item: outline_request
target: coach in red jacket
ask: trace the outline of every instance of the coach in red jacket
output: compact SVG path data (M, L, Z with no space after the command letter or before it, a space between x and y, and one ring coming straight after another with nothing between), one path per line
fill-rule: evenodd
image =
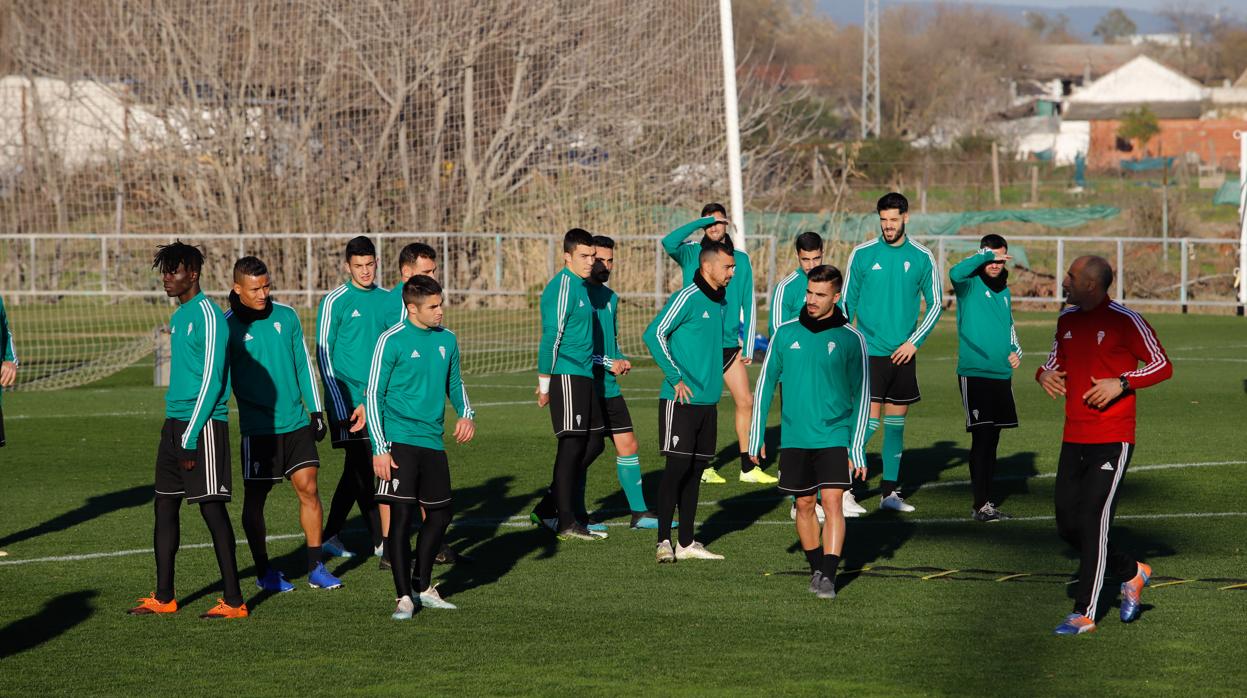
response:
M1113 270L1104 258L1084 255L1073 262L1062 284L1070 307L1060 312L1052 352L1035 377L1051 398L1065 397L1065 423L1055 490L1056 517L1059 536L1080 551L1080 567L1073 612L1054 630L1057 635L1073 635L1096 630L1097 603L1106 574L1121 580L1121 621L1130 622L1139 615L1139 596L1151 573L1151 568L1113 547L1108 536L1120 486L1135 446L1136 391L1170 378L1173 369L1151 326L1137 313L1106 297L1113 280Z

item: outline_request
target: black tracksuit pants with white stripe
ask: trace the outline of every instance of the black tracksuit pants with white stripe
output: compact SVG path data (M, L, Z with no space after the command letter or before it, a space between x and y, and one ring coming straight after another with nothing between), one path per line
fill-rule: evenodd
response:
M1106 575L1123 582L1135 576L1137 568L1135 559L1115 549L1109 540L1109 531L1124 476L1134 448L1133 444L1123 442L1096 444L1062 442L1055 488L1055 509L1058 534L1079 552L1080 565L1075 597L1074 611L1095 619L1099 610L1097 606Z

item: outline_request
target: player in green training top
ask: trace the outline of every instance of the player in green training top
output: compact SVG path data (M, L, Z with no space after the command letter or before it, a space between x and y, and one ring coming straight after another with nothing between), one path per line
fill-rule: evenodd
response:
M631 363L619 347L617 322L619 297L607 284L615 266L615 242L609 236L594 235L595 261L588 289L594 312L594 382L603 406L605 433L612 440L616 451L617 478L628 502L631 514L630 527L634 529L657 529L657 517L648 511L643 493L638 444L629 410L616 378L625 375L631 370ZM590 451L585 458L596 457L604 448L604 439L591 439Z
M685 288L689 285L699 267L700 248L711 241L724 243L732 250L735 268L734 276L726 291L726 305L722 337L722 365L724 382L733 398L735 410L735 429L738 441L741 468L740 481L761 484L771 484L778 481L759 468L747 457L747 440L753 400L746 367L751 364L756 330L756 307L753 294L753 273L750 258L745 251L733 248L733 242L728 232L729 223L725 209L720 203L709 203L702 208L701 217L672 231L662 241L665 252L681 266ZM703 483L722 484L727 481L712 468L705 468L702 473ZM685 242L685 238L699 231L703 233L701 240Z
M966 415L966 429L972 437L969 461L973 494L972 516L975 520L988 522L1011 518L996 507L990 495L1001 429L1017 427L1018 421L1011 385L1012 371L1020 366L1022 353L1013 321L1006 263L1009 259L1007 242L1000 235L990 234L982 237L980 250L951 268L949 274L957 299L958 358L957 371L962 400Z
M867 443L883 420L884 438L882 450L883 470L880 505L882 509L909 512L915 509L903 499L898 488L906 416L910 406L920 400L916 369L916 353L935 326L942 311L942 279L931 251L906 236L908 201L903 195L893 192L881 197L877 204L881 235L854 248L849 258L842 308L845 314L866 337L869 353L872 407L866 434ZM925 304L925 312L920 313L920 302Z
M381 334L373 353L367 389L367 422L372 448L372 467L379 480L376 496L391 505L394 531L388 551L397 594L396 620L410 619L414 610L413 587L422 606L454 610L455 606L442 599L432 583L432 566L451 518L451 485L448 464L443 444L445 401L448 397L459 417L454 433L456 442L463 445L474 437L473 412L460 374L459 349L455 335L441 326L443 318L442 289L434 279L417 274L403 284L409 317ZM410 533L420 507L426 516L418 538L415 575L411 568Z
M312 588L340 588L341 582L327 571L322 560L322 507L317 486L319 459L315 443L323 439L327 431L313 370L297 311L272 299L269 270L262 260L248 255L235 262L229 310L225 315L229 335L228 354L232 385L239 412L244 497L242 517L244 530L256 567L258 588L281 593L294 588L268 558L264 511L267 498L275 483L289 478L299 500L299 518L306 542L308 582Z
M643 333L644 342L664 375L659 402L659 431L660 451L667 459L658 497L658 529L657 562L664 563L687 559L723 559L694 540L693 531L702 472L716 451L717 408L723 386L720 348L714 339L721 337L722 313L726 312L726 292L735 270L735 258L726 242L711 240L700 245L700 265L691 282L672 296ZM671 540L674 512L678 502L682 523L677 544L673 551Z
M755 411L751 419L750 454L757 461L765 457L766 418L778 384L782 385L779 489L797 497L796 529L811 571L810 591L822 598L834 598L836 573L844 542L845 525L840 503L853 478L866 479L864 440L870 405L866 339L850 325L838 306L843 281L838 268L821 264L808 272L806 302L797 319L783 323L772 336L757 382ZM826 514L820 542L819 522L815 514L815 497L820 492Z
M565 267L548 283L540 299L541 331L538 359L538 406L549 405L553 431L558 441L551 487L532 513L534 521L541 522L557 517L556 529L559 540L595 540L606 536L605 532L590 531L584 522L577 520L574 502L590 441L604 430L601 403L593 382L593 309L586 280L592 271L594 260L593 238L587 231L574 227L565 234L563 243Z
M15 383L18 365L13 335L2 298L0 298L0 396L4 389L12 387ZM0 409L0 447L5 446L5 437L2 406Z
M152 267L160 270L165 293L181 303L170 319L171 366L164 421L155 465L154 532L157 590L128 611L133 615L174 613L178 608L174 593L174 563L180 542L180 508L182 500L197 503L209 530L223 582L223 599L200 618L241 618L249 615L241 593L235 555L235 537L225 504L230 500L232 486L227 422L229 383L227 352L228 331L222 311L199 289L204 256L197 247L178 241L158 248Z
M778 282L772 293L769 316L769 336L773 337L781 324L798 318L800 311L806 307L806 299L809 271L823 263L823 239L815 232L804 232L796 237L794 243L798 264L797 268Z

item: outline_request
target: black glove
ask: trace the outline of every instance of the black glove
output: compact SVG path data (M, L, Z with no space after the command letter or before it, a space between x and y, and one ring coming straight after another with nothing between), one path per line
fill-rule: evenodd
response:
M322 412L315 412L310 414L310 426L317 442L323 441L327 433L328 428Z

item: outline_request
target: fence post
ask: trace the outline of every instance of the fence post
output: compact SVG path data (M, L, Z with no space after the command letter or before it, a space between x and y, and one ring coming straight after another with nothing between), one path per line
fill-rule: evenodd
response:
M1056 267L1054 275L1054 300L1057 304L1059 308L1062 304L1062 285L1064 265L1064 238L1057 238L1056 257Z
M312 309L314 301L313 296L315 286L313 278L315 274L312 239L309 235L305 240L305 306Z
M664 258L665 252L661 244L661 240L655 240L655 247L654 288L655 295L654 300L654 307L658 309L662 308L665 282L664 273Z
M1183 237L1180 242L1180 252L1181 256L1180 265L1180 295L1181 313L1186 314L1188 310L1189 259L1188 239Z
M1117 303L1121 303L1126 298L1125 285L1124 279L1126 278L1126 261L1125 254L1122 254L1122 247L1121 238L1117 238L1117 271L1116 275L1117 283Z
M767 283L765 294L767 304L767 308L771 308L772 299L770 295L777 279L777 243L776 236L773 234L769 236L768 246L770 259L769 259Z
M1000 207L1002 203L1001 196L1001 187L999 163L999 150L997 142L993 141L991 151L992 158L991 163L992 168L993 188L994 202L996 207Z
M554 275L557 268L556 255L556 243L555 238L551 237L547 238L548 246L548 269L547 278L553 278Z
M501 234L495 234L495 258L494 281L494 286L495 290L502 290L502 256L503 252Z
M28 279L29 283L29 291L36 291L36 282L35 278L37 274L36 253L36 238L32 236L30 239L30 263Z
M101 237L100 242L100 253L101 257L100 262L101 286L101 291L108 292L108 274L107 251L107 237Z
M937 275L942 275L943 271L947 269L946 258L946 240L941 236L938 240L937 251L937 260L938 268L933 272ZM941 287L945 288L945 278L941 276Z

